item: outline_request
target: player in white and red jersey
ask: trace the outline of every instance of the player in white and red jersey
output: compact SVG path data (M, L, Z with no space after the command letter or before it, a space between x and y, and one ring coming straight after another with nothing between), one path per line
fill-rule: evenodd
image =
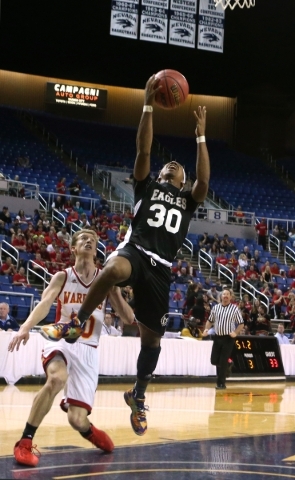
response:
M97 306L87 321L82 335L75 344L70 344L64 339L56 343L51 341L46 343L42 355L43 364L47 377L46 382L35 398L29 417L20 441L14 446L14 456L18 463L30 466L36 466L40 460L33 450L32 441L36 431L45 416L49 411L56 395L63 389L65 395L61 403L61 408L66 411L70 425L84 437L96 446L106 452L111 452L114 447L112 440L106 433L94 427L88 420L88 416L91 412L98 379L98 363L97 348L105 312L105 301ZM38 324L49 312L51 306L57 298L56 320L61 328L75 316L83 301L93 281L99 273L94 263L96 253L97 237L96 233L91 230L83 229L73 235L71 248L75 255L75 266L54 274L50 283L43 293L41 300L9 344L9 350L18 349L21 342L28 343L30 329ZM121 295L120 289L116 287L109 292L109 298L113 307L119 314L125 323L133 323L134 319L133 311Z

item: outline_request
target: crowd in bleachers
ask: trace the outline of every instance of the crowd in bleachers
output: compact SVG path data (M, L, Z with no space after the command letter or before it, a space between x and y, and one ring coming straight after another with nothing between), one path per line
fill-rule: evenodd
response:
M265 250L256 241L237 238L231 238L227 235L220 237L216 234L211 236L204 232L203 236L190 234L190 239L195 241L200 249L207 251L212 257L215 268L219 265L228 267L234 275L234 282L232 291L233 301L241 309L244 320L244 334L250 334L267 335L272 333L271 319L280 320L286 324L290 332L295 330L295 265L288 266L281 263L277 257L273 257L271 253ZM197 322L199 330L203 329L212 307L220 301L220 295L225 284L220 279L213 281L209 278L204 278L201 271L194 269L190 263L180 260L172 266L170 297L170 311L175 315L169 320L173 330L180 330L190 318L194 318ZM243 280L248 281L248 288L254 287L257 293L255 302L247 293L240 293L240 285ZM269 298L267 303L262 294Z

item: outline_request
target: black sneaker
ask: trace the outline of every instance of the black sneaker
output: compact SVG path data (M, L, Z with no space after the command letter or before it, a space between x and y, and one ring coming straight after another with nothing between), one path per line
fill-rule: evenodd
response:
M222 390L226 389L226 388L225 384L217 384L215 388L217 389L215 390Z

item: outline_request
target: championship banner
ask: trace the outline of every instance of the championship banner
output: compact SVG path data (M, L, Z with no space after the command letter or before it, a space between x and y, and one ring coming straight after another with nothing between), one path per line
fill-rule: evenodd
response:
M144 40L152 42L163 43L167 43L168 19L168 8L169 0L142 0L142 5L140 25L140 40Z
M137 39L138 35L139 4L139 0L126 0L122 1L116 0L112 0L110 34L114 36L118 36L128 38Z
M224 24L225 12L221 5L215 6L214 0L200 0L199 9L198 36L198 49L206 50L223 53L224 33Z
M196 26L196 22L197 0L171 0L170 8L169 21L169 44L193 48L195 48Z

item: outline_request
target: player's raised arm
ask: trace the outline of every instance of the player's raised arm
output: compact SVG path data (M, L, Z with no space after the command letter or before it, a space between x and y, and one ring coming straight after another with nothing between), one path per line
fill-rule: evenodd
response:
M11 353L15 347L17 351L22 341L24 345L25 345L29 339L29 334L30 330L47 316L53 303L58 295L61 289L65 279L65 272L57 272L52 278L49 285L44 291L40 302L36 306L29 316L27 320L23 323L16 335L14 336L9 344L8 349Z
M133 174L134 174L134 179L140 181L145 179L148 175L150 171L150 156L153 138L153 107L155 95L159 89L156 86L159 81L154 75L146 82L144 104L143 111L139 125L136 140L137 154L135 162Z
M192 196L196 202L203 202L207 195L209 185L210 173L210 165L209 156L207 148L205 136L206 122L206 107L199 107L194 113L197 123L195 131L197 144L196 176L197 178L192 188Z
M134 321L134 314L133 310L127 302L123 297L121 291L122 290L118 287L113 287L108 294L110 302L113 308L118 314L123 322L126 324L132 324Z

